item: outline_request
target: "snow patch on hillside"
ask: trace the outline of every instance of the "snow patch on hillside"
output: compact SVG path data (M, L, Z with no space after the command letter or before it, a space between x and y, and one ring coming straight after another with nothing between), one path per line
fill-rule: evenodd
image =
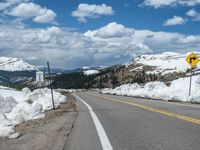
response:
M0 57L0 70L7 71L29 71L38 70L38 68L34 66L29 64L22 60L17 58L5 57Z
M86 70L85 72L84 70L84 75L89 75L98 74L100 72L97 70Z
M192 93L190 97L189 94L189 83L190 79L188 78L182 78L172 81L170 86L167 86L162 82L157 81L153 82L146 83L144 86L138 85L137 83L129 84L125 84L115 88L116 89L106 89L102 90L102 93L107 94L125 95L128 96L140 97L156 99L169 100L174 100L188 102L200 102L200 76L194 76L192 82Z
M143 68L143 66L148 66L153 67L153 70L145 73L160 73L163 75L168 73L179 72L185 72L190 66L186 61L187 56L192 52L182 53L169 52L165 52L161 54L147 55L142 55L139 57L135 59L126 66L127 67L133 64L136 65L138 65L139 66L135 68L128 71L133 71L142 70ZM193 52L196 54L199 56L200 56L200 52ZM197 67L200 68L200 64L199 63Z
M21 91L16 91L12 89L8 89L4 88L5 89L0 89L0 137L4 137L15 138L19 136L19 134L15 132L14 127L16 125L25 121L33 119L41 118L45 117L44 111L47 110L52 109L51 93L50 89L44 88L46 89L39 89L35 90L32 92L27 88L25 88ZM55 105L57 108L61 103L66 101L66 97L57 92L54 91L54 95Z

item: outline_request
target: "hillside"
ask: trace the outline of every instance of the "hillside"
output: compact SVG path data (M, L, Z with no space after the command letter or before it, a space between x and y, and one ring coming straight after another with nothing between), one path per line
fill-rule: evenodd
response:
M113 67L106 73L102 75L97 76L94 80L97 82L101 82L102 87L109 87L113 88L120 85L130 83L135 83L144 84L151 81L161 81L167 83L165 84L170 84L172 80L178 79L178 78L182 77L186 77L187 73L190 69L189 70L190 66L186 61L186 57L192 52L184 53L180 53L166 52L161 54L147 55L142 55L127 63ZM194 52L198 55L200 55L200 53L198 52ZM200 65L197 65L197 69L199 69Z
M135 83L144 84L151 81L161 81L167 83L165 84L170 84L172 80L177 79L181 77L186 77L188 71L190 67L186 61L186 57L191 53L178 53L166 52L161 54L147 55L142 55L127 63L105 68L100 70L94 74L88 76L84 72L81 74L63 74L56 77L53 83L54 87L67 88L113 88L120 85L130 83ZM76 85L80 85L72 87L72 82L76 79ZM81 80L77 80L79 75ZM199 64L196 68L200 68ZM197 51L196 54L200 55Z
M29 82L33 81L35 77L35 73L38 69L36 66L29 64L26 62L22 60L17 58L5 57L0 57L0 83L1 85L5 85L11 87L19 88L23 87L24 83L28 81Z
M153 73L157 74L161 73L163 75L176 72L186 72L188 68L190 68L189 64L186 61L186 57L192 52L183 53L165 52L166 53L151 55L142 55L139 57L135 59L126 65L127 68L130 72L135 71L139 71L144 70L146 73L151 74L149 73L153 74ZM200 56L200 52L196 52L194 53ZM200 65L197 66L199 69Z
M151 81L161 81L170 84L172 80L177 79L181 77L185 77L190 67L185 59L191 53L178 53L166 52L161 54L147 55L142 55L127 63L117 65L109 67L83 67L72 70L61 69L59 68L53 69L53 67L51 71L56 73L52 85L56 88L113 88L120 85L130 83L135 83L144 84ZM29 64L20 59L14 58L0 57L0 73L1 71L0 80L1 84L12 85L30 82L34 81L35 73L38 67ZM196 52L197 55L200 55L200 53ZM196 68L200 68L199 64Z

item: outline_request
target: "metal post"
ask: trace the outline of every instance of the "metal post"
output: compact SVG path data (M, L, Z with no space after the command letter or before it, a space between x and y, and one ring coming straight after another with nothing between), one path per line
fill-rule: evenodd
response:
M49 63L47 60L47 64L49 76L50 88L51 89L52 101L53 109L55 110L54 98L53 94L53 90L51 84L51 76Z
M191 68L190 82L189 85L189 97L191 95L191 91L192 79L193 72Z

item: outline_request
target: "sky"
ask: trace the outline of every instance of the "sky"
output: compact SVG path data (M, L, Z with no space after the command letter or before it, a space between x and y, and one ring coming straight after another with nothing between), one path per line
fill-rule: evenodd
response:
M17 57L35 65L45 65L47 60L54 66L69 69L85 66L100 66L98 65L108 66L127 62L140 55L145 54L149 54L160 53L168 51L175 52L199 51L200 39L200 0L110 0L23 0L0 0L0 55L7 57Z

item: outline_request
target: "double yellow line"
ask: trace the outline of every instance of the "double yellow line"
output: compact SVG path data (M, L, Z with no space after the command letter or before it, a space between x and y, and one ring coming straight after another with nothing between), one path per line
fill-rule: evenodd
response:
M96 97L101 98L112 101L116 102L130 105L140 108L153 112L154 112L168 116L183 120L189 122L200 125L200 120L198 119L193 118L183 115L173 113L161 110L156 108L150 107L146 105L139 104L132 102L119 100L108 97L100 96L92 94L91 95Z

